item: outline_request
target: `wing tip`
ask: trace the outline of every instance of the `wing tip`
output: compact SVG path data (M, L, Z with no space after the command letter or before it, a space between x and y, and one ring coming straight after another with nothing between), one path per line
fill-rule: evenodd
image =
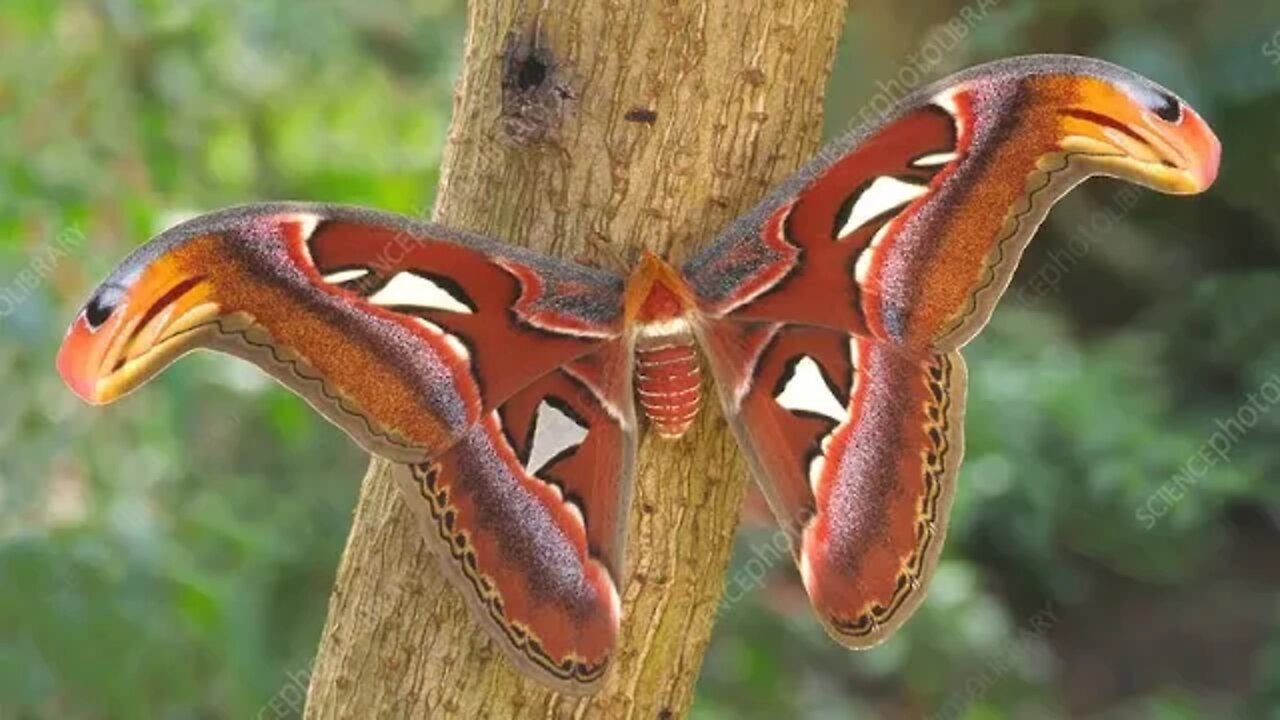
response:
M553 652L538 634L532 631L525 622L509 617L500 598L496 604L484 600L477 594L475 586L450 554L447 544L439 541L440 536L430 509L419 495L418 483L412 466L396 463L392 467L392 474L416 520L429 549L438 560L437 565L469 610L469 615L485 632L487 637L525 678L565 695L584 697L597 693L608 676L621 627L622 601L620 593L605 564L587 554L583 568L595 596L593 605L584 622L565 614L553 625L572 628L571 637L558 639L557 645L565 649Z

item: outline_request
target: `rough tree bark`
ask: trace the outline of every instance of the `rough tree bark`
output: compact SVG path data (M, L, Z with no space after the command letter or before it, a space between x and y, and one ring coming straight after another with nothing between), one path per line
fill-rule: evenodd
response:
M474 0L435 216L439 222L480 231L550 252L616 267L643 247L678 260L751 205L815 150L820 134L824 88L845 14L845 0L575 0L535 3L518 0ZM717 610L746 476L717 408L708 406L696 428L678 444L646 439L642 444L630 523L622 638L604 690L590 700L559 696L517 675L479 628L437 568L380 460L370 466L339 572L309 691L307 718L676 717L686 714Z

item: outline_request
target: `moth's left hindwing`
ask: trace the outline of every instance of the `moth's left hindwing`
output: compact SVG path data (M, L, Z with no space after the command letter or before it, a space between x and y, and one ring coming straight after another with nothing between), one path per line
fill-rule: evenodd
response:
M583 695L601 682L612 654L621 616L620 595L627 508L636 441L631 392L629 350L617 341L594 354L549 373L509 398L437 461L397 468L396 478L422 524L425 537L476 614L502 648L527 673L564 692Z

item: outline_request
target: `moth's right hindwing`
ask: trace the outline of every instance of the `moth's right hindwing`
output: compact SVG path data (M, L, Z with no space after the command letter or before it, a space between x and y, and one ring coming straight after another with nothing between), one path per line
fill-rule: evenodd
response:
M702 328L702 339L719 386L725 414L782 527L790 536L801 574L816 611L833 637L849 647L868 647L885 639L912 614L922 599L944 541L957 470L962 459L966 371L960 352L912 357L888 344L827 329L776 324L723 321Z

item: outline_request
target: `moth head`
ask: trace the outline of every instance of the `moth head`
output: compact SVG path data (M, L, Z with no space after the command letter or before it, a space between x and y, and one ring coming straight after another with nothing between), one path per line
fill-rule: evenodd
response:
M1199 114L1180 98L1161 86L1133 72L1101 62L1081 60L1078 72L1062 80L1049 81L1057 98L1056 107L1062 136L1061 149L1079 154L1078 158L1093 172L1118 177L1165 193L1190 194L1205 191L1215 180L1220 165L1221 147L1219 140Z
M624 313L627 319L627 324L633 326L637 323L660 323L683 317L694 307L695 299L678 271L659 256L646 250L628 281L624 302Z

